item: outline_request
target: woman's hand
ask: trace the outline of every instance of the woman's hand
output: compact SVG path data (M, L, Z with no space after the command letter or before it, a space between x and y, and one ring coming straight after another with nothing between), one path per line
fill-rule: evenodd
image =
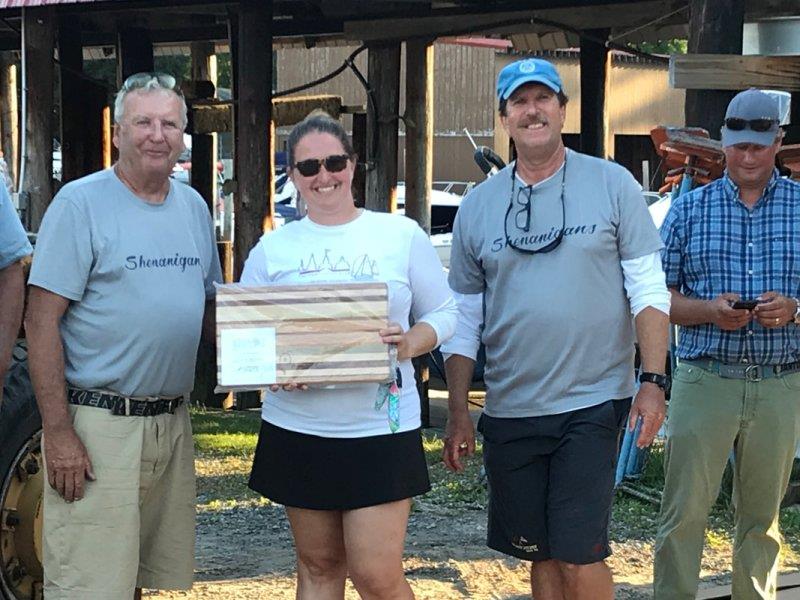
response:
M388 326L378 331L383 343L390 344L395 344L397 347L397 360L404 360L412 357L408 352L408 342L406 336L406 334L399 323L391 322L386 325Z
M389 344L395 344L397 348L397 359L400 361L413 358L425 354L437 346L437 334L430 324L421 321L417 323L407 331L403 331L402 326L395 322L389 322L385 328L378 331L383 342Z
M308 389L308 384L298 384L290 383L281 385L275 384L269 386L270 391L275 392L281 390L289 392L297 390L304 391Z

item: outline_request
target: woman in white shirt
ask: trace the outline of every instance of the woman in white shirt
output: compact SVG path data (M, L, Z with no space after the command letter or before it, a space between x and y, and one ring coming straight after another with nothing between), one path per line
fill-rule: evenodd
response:
M307 217L264 235L247 259L240 282L247 285L292 284L346 281L382 281L388 283L390 323L379 333L383 342L397 345L398 367L397 388L375 384L340 385L306 389L276 388L265 395L262 412L263 420L249 486L274 501L285 505L297 548L298 600L343 599L345 579L348 573L362 598L414 598L401 564L411 497L430 490L420 431L420 407L410 358L425 354L452 335L458 314L439 260L427 236L414 221L398 215L372 212L355 206L351 187L357 157L341 125L327 116L314 115L297 125L287 140L291 179L308 207ZM416 324L409 328L410 315Z

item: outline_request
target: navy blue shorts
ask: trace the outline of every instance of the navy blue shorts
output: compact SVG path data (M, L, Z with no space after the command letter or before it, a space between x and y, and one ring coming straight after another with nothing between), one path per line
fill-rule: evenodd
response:
M529 561L558 560L573 564L589 564L601 561L611 554L608 539L608 526L614 491L614 479L620 437L632 400L628 398L608 401L599 405L562 414L525 418L498 418L482 415L478 427L484 438L483 452L489 487L489 519L487 541L488 546L505 554Z

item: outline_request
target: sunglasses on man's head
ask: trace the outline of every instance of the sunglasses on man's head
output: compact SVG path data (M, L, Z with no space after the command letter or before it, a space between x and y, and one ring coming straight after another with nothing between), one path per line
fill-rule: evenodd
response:
M766 132L771 130L774 126L778 124L778 120L769 118L745 119L732 117L725 119L725 126L732 131L740 131L748 128L753 131L758 132Z
M146 87L151 81L155 80L160 87L172 90L180 94L175 77L167 73L159 72L139 72L128 77L123 83L122 90L129 91Z
M320 171L322 165L324 165L326 170L330 173L340 172L345 169L350 158L346 153L341 155L333 155L320 159L308 159L296 162L293 167L303 176L308 177L317 175Z

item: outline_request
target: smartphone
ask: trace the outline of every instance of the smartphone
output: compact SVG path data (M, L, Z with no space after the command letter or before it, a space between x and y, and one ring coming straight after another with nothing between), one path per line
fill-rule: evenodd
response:
M756 300L751 300L747 301L743 300L738 300L740 301L735 301L732 305L732 309L741 309L752 310L760 303Z

